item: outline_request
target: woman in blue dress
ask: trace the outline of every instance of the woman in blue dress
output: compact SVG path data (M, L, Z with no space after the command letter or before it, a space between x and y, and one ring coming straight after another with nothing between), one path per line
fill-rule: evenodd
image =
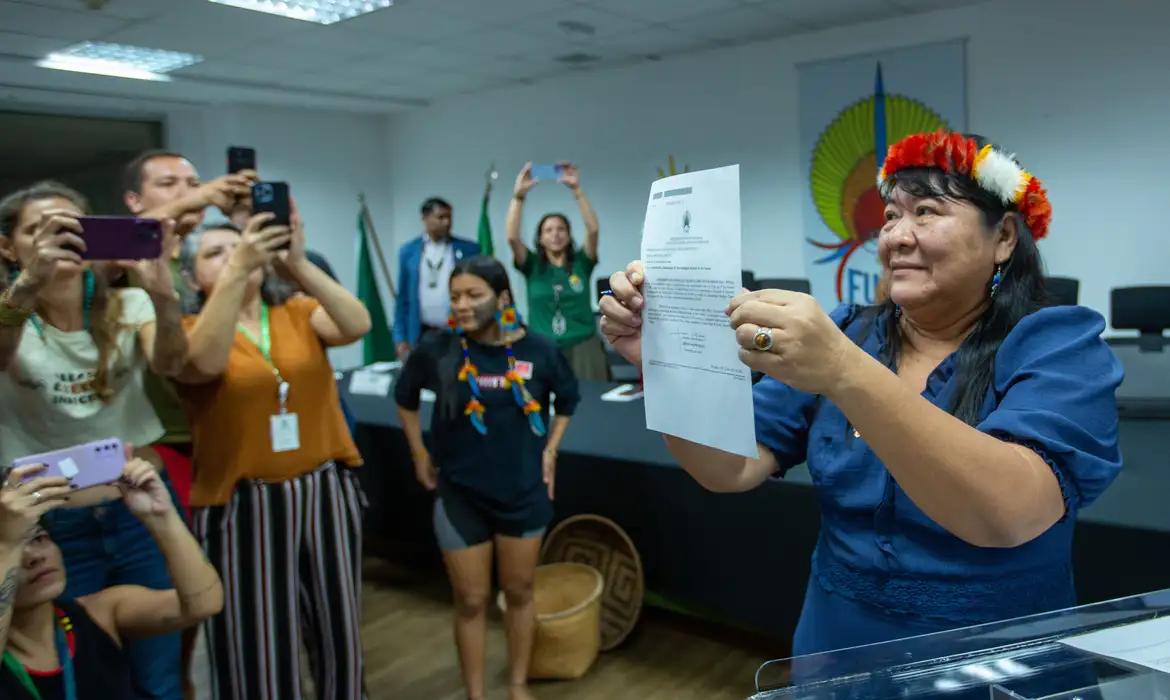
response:
M811 296L777 290L745 292L731 300L727 312L747 366L768 375L753 388L759 459L748 459L668 436L667 445L680 464L705 488L722 492L747 491L806 462L822 506L822 525L792 653L801 655L895 639L1074 606L1071 545L1075 515L1106 490L1121 468L1115 390L1124 376L1118 360L1100 337L1106 322L1092 309L1048 304L1037 240L1046 235L1052 211L1043 187L1008 154L979 137L941 132L911 136L891 147L878 181L886 212L877 247L889 298L874 306L843 305L827 315ZM611 292L601 299L602 329L611 345L637 366L641 364L642 265L637 261L611 278Z

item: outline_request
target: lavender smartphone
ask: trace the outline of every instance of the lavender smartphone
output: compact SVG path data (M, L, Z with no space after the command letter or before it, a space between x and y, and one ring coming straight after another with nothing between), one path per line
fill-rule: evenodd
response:
M13 468L44 463L47 468L30 477L62 477L71 478L73 488L83 488L115 482L120 478L126 463L125 451L121 440L112 438L93 442L47 453L19 458L13 462Z
M157 220L120 216L88 216L77 218L83 228L81 236L85 241L87 249L80 254L84 260L134 260L155 259L162 255L163 238L161 222Z

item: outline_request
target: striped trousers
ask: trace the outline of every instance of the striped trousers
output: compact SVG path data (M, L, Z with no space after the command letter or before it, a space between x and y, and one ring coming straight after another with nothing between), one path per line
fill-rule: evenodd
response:
M360 630L361 518L364 501L354 472L329 462L310 473L282 482L241 481L227 505L192 508L194 532L224 582L225 600L223 612L206 623L213 699L220 700L298 700L306 696L302 687L301 648L307 649L317 700L366 700Z

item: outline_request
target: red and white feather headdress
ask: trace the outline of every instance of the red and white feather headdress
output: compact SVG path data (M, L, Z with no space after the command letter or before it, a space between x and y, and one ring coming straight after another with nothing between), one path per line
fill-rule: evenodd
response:
M1052 215L1052 208L1041 182L1021 167L1014 156L989 144L980 148L976 140L957 133L941 130L935 133L911 135L890 146L885 161L878 175L879 186L888 178L900 170L916 167L938 168L947 172L972 178L979 187L997 198L1006 206L1019 212L1036 240L1044 238L1047 234Z

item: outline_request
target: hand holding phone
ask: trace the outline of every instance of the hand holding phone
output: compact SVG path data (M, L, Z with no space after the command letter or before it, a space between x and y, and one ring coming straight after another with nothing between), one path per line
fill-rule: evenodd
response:
M131 458L125 463L118 486L127 507L134 515L141 518L169 515L174 509L173 501L158 471L151 463L139 458Z
M116 482L121 476L126 463L126 451L121 441L115 438L111 438L50 452L27 456L14 460L13 467L18 468L33 465L45 465L44 469L38 473L26 476L25 479L44 477L58 477L71 480L73 488L77 489L112 483Z
M37 464L8 470L0 487L0 545L19 547L28 542L37 530L40 519L46 512L64 504L72 490L67 480L62 477L43 477L44 466Z
M143 219L127 216L87 216L76 218L81 227L81 237L84 241L84 248L77 251L83 260L150 260L159 258L163 251L163 226L161 221L154 219Z
M38 289L52 279L62 264L80 264L87 245L81 236L82 228L75 213L67 210L51 210L43 213L34 232L32 244L34 252L33 258L21 276L20 283Z

